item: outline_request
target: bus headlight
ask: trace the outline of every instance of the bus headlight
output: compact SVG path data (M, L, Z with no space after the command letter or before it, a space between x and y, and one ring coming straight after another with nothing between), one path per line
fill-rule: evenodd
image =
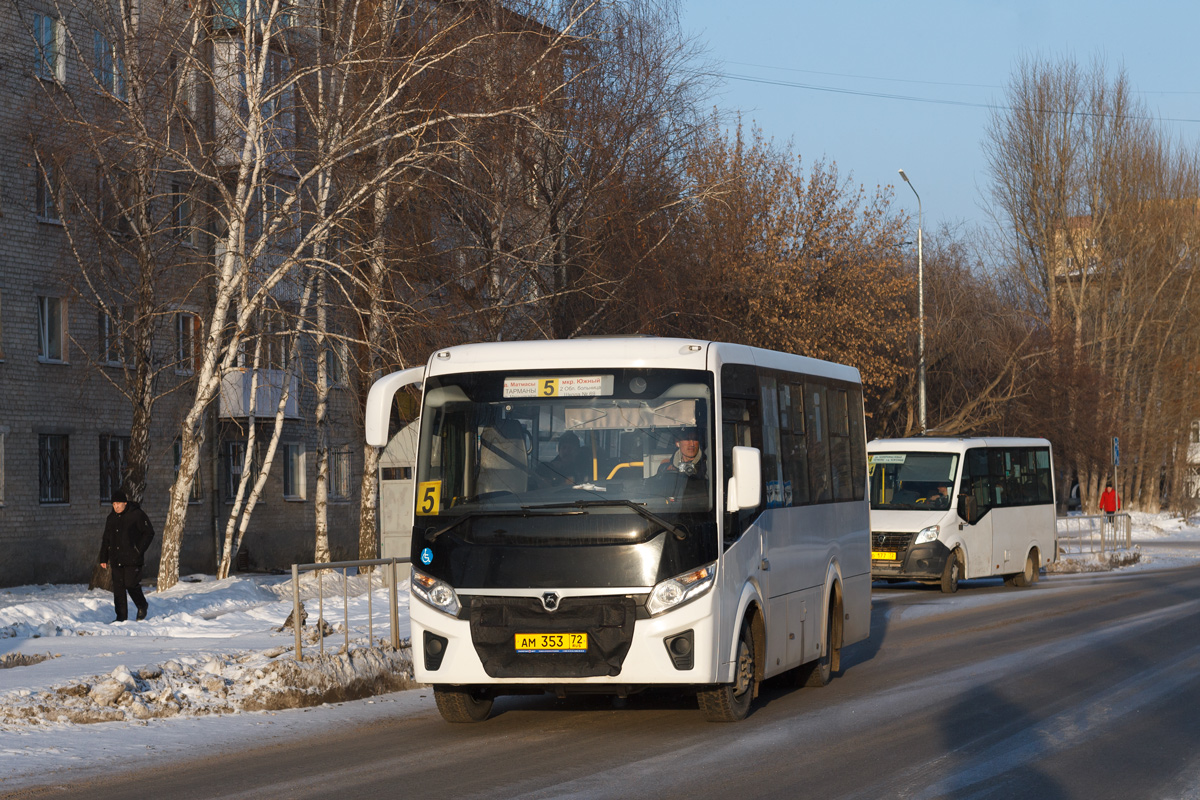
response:
M430 606L451 616L456 616L460 608L456 593L452 587L442 581L426 575L414 569L412 573L411 589L413 594Z
M712 587L715 575L716 562L661 582L654 587L647 602L647 609L650 615L654 616L683 604L704 593Z
M918 533L914 540L913 544L921 544L936 541L939 536L940 530L939 526L935 525L923 529Z

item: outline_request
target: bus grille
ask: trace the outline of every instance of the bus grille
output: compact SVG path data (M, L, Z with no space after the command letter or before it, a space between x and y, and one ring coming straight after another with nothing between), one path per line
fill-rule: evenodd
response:
M903 551L907 549L911 542L915 534L912 532L893 532L871 531L871 544L872 550L890 550Z
M634 624L637 614L637 602L630 596L563 597L554 612L546 611L540 598L472 596L465 610L469 619L473 644L487 674L495 678L541 678L559 680L575 678L618 675L632 642ZM515 648L515 635L519 633L569 633L588 633L588 647L584 653L518 653Z

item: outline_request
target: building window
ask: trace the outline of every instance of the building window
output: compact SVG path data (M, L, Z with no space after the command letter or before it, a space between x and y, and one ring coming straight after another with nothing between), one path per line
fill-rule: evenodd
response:
M198 316L189 312L177 312L176 317L175 331L176 347L176 374L185 375L190 375L198 368L199 360L198 342L200 335L200 321Z
M125 77L123 60L109 40L100 32L96 31L93 38L94 60L93 74L96 83L101 89L123 101L126 99Z
M110 311L98 311L98 356L102 362L112 365L126 365L127 361L128 350L125 335L125 321L122 307L110 307Z
M345 387L347 378L348 347L346 342L341 340L330 341L326 353L327 380L330 387Z
M284 443L283 448L283 494L286 500L303 500L306 496L305 473L305 449L303 443Z
M351 455L349 445L339 445L330 448L329 460L328 489L329 498L335 500L346 500L350 498L350 487Z
M47 161L38 160L35 190L35 215L40 221L49 222L59 222L60 220L55 198L56 178L53 165Z
M128 471L128 452L130 444L130 437L102 435L99 438L99 495L102 502L109 502L114 491L121 488Z
M1190 437L1190 444L1200 444L1200 420L1195 420L1191 422Z
M171 205L170 226L172 235L186 244L194 244L191 195L186 186L180 183L172 183L171 188L170 201Z
M246 463L246 451L247 443L243 441L230 441L225 443L224 462L225 484L225 502L233 502L236 497ZM249 464L250 472L243 501L247 499L257 480L260 467L260 456L256 453ZM260 497L259 503L265 498Z
M3 333L3 292L0 290L0 361L4 361L4 347L3 342L4 338Z
M189 495L189 503L199 503L202 498L202 486L201 479L203 470L197 469L193 477ZM173 446L174 476L177 481L180 472L182 460L182 443L179 439L175 439Z
M67 322L66 305L62 298L37 296L38 360L44 362L61 363L65 362L65 343L67 336Z
M47 434L39 434L39 501L44 504L69 504L69 452L67 435Z
M34 60L34 71L36 76L43 79L61 82L65 81L65 60L63 56L65 49L65 29L59 19L43 14L34 14L33 19L33 30L35 47Z

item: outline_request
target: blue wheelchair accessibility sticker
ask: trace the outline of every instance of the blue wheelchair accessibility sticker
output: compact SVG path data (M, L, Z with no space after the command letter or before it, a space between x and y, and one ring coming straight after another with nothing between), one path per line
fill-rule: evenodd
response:
M420 559L423 564L427 566L432 562L433 558L433 553L431 548L426 547L421 551Z

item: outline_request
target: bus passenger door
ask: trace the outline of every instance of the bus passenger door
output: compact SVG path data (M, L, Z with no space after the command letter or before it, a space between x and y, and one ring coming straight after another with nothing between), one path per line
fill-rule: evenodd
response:
M960 494L970 497L971 522L965 522L960 519L960 532L966 551L966 573L964 577L974 578L993 574L993 515L991 511L994 504L994 497L988 462L988 452L986 448L975 448L967 451L964 463Z

